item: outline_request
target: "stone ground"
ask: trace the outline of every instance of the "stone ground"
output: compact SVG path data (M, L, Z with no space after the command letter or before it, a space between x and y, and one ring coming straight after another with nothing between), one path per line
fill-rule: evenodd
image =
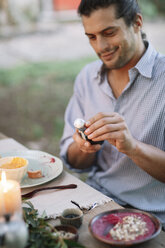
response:
M27 32L22 30L21 32L13 33L8 32L7 35L1 34L0 39L0 68L7 68L12 67L16 65L28 62L50 61L61 60L67 60L79 58L89 56L93 56L95 55L92 49L88 43L88 41L84 34L84 31L82 25L79 21L74 21L70 22L64 22L53 24L46 24L46 26L40 26L37 30L33 31L32 30ZM165 20L159 20L151 22L144 22L144 30L147 34L149 40L150 40L157 50L165 54L165 48L164 44L165 36Z

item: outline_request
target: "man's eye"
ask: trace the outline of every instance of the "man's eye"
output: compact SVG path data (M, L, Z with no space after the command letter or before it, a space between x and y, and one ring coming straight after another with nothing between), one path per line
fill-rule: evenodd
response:
M89 40L95 40L97 38L94 36L88 36Z
M104 36L113 36L114 34L114 32L108 32L104 33Z

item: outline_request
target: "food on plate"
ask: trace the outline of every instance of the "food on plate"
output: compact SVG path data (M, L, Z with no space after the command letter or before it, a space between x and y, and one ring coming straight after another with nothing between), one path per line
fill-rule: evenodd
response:
M9 179L18 181L20 183L25 175L27 171L28 164L28 160L24 158L20 157L2 157L4 158L0 158L0 177L3 170L4 171L6 175L6 178Z
M61 230L55 233L54 234L55 237L56 235L59 236L64 239L73 239L75 236L75 234L70 232L66 232L66 231Z
M55 163L56 159L55 161L55 158L52 157L50 160L50 163Z
M141 212L134 212L136 211L129 212L129 210L125 209L118 212L111 213L105 212L105 215L100 216L100 218L96 218L96 220L93 220L92 227L92 233L98 237L99 237L113 244L115 242L127 243L134 242L139 242L147 239L151 237L155 232L155 222L154 217L152 221L152 219L147 213Z
M35 178L39 178L43 177L42 172L41 170L38 170L34 171L27 171L29 179L30 178L35 179Z
M64 240L68 240L77 241L78 239L78 233L77 228L71 225L57 225L59 226L54 226L55 230L55 232L53 232L54 237L55 236L58 236L64 239Z
M134 240L138 237L142 235L145 235L147 232L148 231L147 224L140 216L132 215L130 216L126 216L120 221L110 230L110 234L114 240L123 241L123 240L126 241Z
M0 165L0 168L7 169L13 169L20 168L27 165L27 160L23 158L19 157L12 157L10 158L6 160L5 159L4 157L3 163Z

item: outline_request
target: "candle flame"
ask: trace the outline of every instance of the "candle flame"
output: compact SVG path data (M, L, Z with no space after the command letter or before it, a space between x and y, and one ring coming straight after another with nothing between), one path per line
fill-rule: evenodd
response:
M5 171L2 171L1 178L1 182L4 186L6 183L6 175Z

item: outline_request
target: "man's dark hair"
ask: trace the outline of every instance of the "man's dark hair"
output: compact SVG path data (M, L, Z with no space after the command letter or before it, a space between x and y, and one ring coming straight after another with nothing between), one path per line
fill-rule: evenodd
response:
M78 8L78 13L80 16L84 15L89 17L93 11L97 10L101 8L106 8L110 6L110 5L114 5L116 8L116 17L117 19L122 18L124 18L126 24L129 26L133 23L134 23L135 19L137 13L141 13L137 0L81 0L80 4Z

